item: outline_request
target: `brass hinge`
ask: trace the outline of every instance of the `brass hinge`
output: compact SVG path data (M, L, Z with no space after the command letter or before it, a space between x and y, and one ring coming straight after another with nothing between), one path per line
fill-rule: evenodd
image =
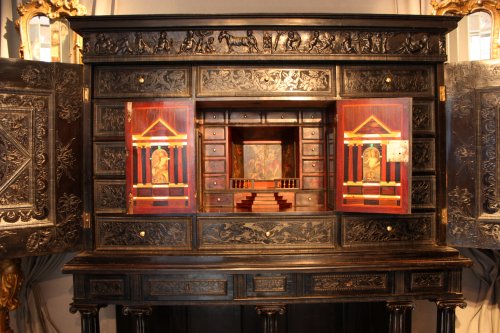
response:
M90 100L90 92L88 87L84 87L83 90L82 94L83 96L83 101L85 102L89 102Z
M439 101L441 102L445 102L446 100L446 86L444 85L440 86L439 87Z
M86 229L90 229L91 227L91 216L89 212L84 212L83 215L83 228Z

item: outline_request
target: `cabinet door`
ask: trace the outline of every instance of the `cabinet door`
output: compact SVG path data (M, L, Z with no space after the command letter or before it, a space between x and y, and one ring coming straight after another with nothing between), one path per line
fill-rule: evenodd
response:
M448 191L447 199L448 209L447 240L451 245L487 248L500 248L500 145L500 61L466 62L445 65L445 80L447 87L446 115L449 126L447 135L450 139L447 152Z
M83 165L82 149L83 145L82 78L83 66L57 63L46 63L20 60L0 59L0 253L0 257L9 258L77 250L82 238L83 188Z

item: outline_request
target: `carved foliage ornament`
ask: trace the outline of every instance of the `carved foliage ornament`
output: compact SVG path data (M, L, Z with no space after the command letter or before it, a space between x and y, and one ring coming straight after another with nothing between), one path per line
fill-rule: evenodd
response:
M386 274L358 274L336 275L317 275L312 277L312 291L319 292L329 291L333 292L338 291L379 291L387 289L388 285L388 278Z
M327 29L323 30L265 30L250 29L246 30L202 30L142 32L128 33L100 33L84 35L84 45L83 50L84 56L108 56L112 55L129 56L167 56L171 57L188 56L227 55L321 55L362 55L369 54L392 55L407 54L419 56L443 56L445 51L441 46L443 37L439 34L432 34L416 32L406 32L396 33L384 31L351 31Z

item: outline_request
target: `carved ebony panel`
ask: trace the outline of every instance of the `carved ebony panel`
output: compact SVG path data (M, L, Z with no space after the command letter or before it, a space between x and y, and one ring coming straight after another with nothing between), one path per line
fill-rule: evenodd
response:
M436 184L434 176L413 176L412 180L411 197L412 208L427 208L432 209L436 208Z
M118 136L122 137L124 136L125 122L125 101L99 101L94 104L94 137L102 138Z
M94 208L96 213L126 213L126 189L125 180L94 180Z
M114 175L125 176L126 155L125 142L94 142L94 174L97 176L107 176Z
M359 294L369 294L384 293L390 290L392 286L392 278L388 272L379 273L371 272L369 273L328 274L312 274L304 276L304 286L306 295L350 294L356 293Z
M419 100L414 99L412 105L412 133L415 135L431 135L435 133L435 112L434 101L425 101Z
M430 172L435 171L436 156L435 155L435 139L419 138L413 139L412 148L412 163L413 171L426 172Z
M447 152L448 164L448 240L454 244L464 246L500 248L500 188L499 183L500 169L499 165L500 115L499 111L500 99L500 64L497 60L484 62L460 63L446 66L446 79L448 84L447 118L450 123L451 144Z

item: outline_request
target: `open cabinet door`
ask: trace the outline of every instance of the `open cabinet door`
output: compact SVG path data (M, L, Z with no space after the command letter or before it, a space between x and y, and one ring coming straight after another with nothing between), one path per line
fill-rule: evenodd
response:
M82 150L83 144L82 115L82 81L83 65L55 63L46 63L22 60L0 59L0 259L6 259L76 250L81 245L83 201L83 166Z
M466 62L445 65L445 80L447 88L446 114L447 118L449 143L447 153L448 221L447 240L450 245L468 247L489 248L500 249L500 244L500 61Z

